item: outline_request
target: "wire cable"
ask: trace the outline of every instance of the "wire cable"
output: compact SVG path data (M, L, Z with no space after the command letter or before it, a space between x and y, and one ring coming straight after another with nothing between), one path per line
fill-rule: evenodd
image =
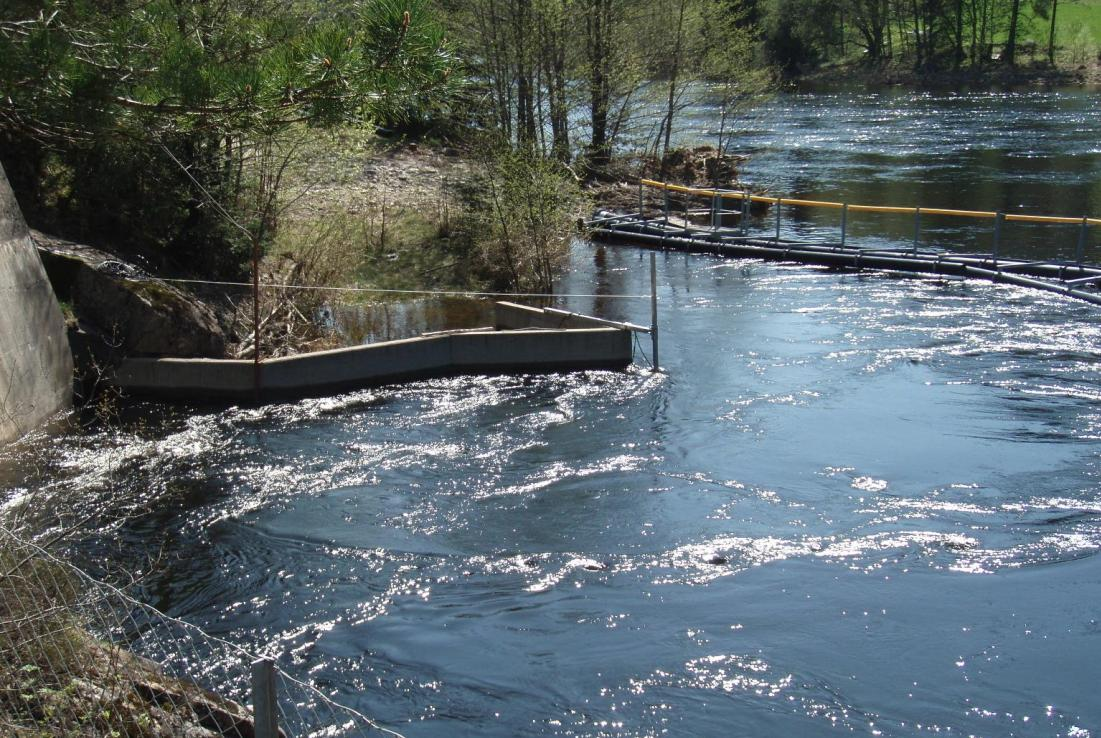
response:
M279 283L260 283L260 288L272 288L361 293L398 294L481 297L567 298L604 298L627 299L650 299L650 295L616 294L585 294L521 293L499 292L418 290L302 285ZM150 277L149 280L156 280L164 282L190 284L201 284L221 286L253 287L251 283L241 282L189 279L181 279Z

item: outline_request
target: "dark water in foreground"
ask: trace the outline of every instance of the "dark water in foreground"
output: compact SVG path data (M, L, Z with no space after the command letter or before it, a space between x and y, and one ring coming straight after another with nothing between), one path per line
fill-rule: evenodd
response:
M659 255L663 375L646 371L438 380L257 409L138 409L166 424L68 436L40 454L55 488L94 497L118 486L171 501L106 536L123 561L164 549L163 568L147 585L154 603L219 635L279 655L281 665L410 736L876 735L1091 736L1101 735L1101 486L1101 312L1088 305L1005 286L859 275L670 253ZM576 245L562 293L639 294L648 287L647 262L637 250ZM646 301L602 297L566 300L569 308L648 323Z

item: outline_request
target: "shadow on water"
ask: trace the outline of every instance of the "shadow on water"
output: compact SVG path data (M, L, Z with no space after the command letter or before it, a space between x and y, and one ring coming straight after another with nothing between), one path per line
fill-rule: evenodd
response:
M493 301L486 299L444 296L428 296L413 299L372 303L337 303L332 306L335 328L352 345L372 343L410 338L427 332L493 326Z

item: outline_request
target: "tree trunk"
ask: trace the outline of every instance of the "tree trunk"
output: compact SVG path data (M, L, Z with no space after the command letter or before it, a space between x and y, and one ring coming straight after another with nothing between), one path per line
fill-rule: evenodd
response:
M1048 45L1048 57L1049 65L1054 66L1054 56L1055 44L1056 26L1057 0L1052 0L1050 15L1050 27Z
M1020 0L1012 0L1008 38L1003 52L1002 61L1010 66L1016 66L1016 46L1020 7Z
M664 180L666 173L666 161L671 142L671 131L675 113L676 95L676 87L678 79L680 60L683 44L683 28L686 0L680 0L670 74L666 116L664 124L664 140L660 168L660 178Z
M606 34L609 30L608 25L610 0L592 0L587 18L591 119L590 166L597 169L606 166L610 159L608 136L608 115L610 99L608 72L608 48Z
M917 0L913 0L912 5L914 36L916 54L915 61L915 69L920 70L923 68L924 64L923 52L924 46L922 39L921 22L921 15Z
M544 73L547 80L547 88L552 139L551 152L553 157L565 163L570 159L566 66L566 39L568 38L566 24L567 14L564 9L558 9L558 16L549 20L544 27L545 46L543 55Z
M961 68L964 57L963 30L964 0L956 0L955 37L955 50L953 62L955 70L958 72Z

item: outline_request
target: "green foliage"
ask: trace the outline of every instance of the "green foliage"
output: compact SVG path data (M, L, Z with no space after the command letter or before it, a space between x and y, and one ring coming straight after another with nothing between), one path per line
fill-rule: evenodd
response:
M872 66L887 64L910 67L923 74L951 70L981 71L1000 64L1038 63L1049 58L1057 64L1077 64L1093 60L1091 43L1101 42L1101 0L957 0L916 0L902 3L891 0L761 0L763 48L769 59L791 73L835 62L863 62ZM1052 40L1051 13L1056 15ZM1053 39L1056 48L1048 50Z
M772 0L767 3L763 23L763 48L768 60L789 76L801 70L818 64L828 43L828 30L831 24L822 22L835 13L835 5L831 2L796 0Z
M526 151L501 147L483 157L483 169L464 189L466 212L461 229L480 263L481 271L490 278L495 288L509 291L552 292L554 278L566 258L577 218L585 212L584 201L578 181L571 172L558 162Z
M231 0L217 4L168 0L66 1L22 0L0 23L0 157L32 222L75 237L112 241L112 245L147 251L208 274L232 274L239 268L248 243L269 238L278 218L280 174L286 162L288 132L300 122L313 127L401 120L444 108L458 83L441 28L433 21L426 0L369 0L313 7L274 0ZM186 174L170 159L168 152L189 169ZM247 236L227 215L252 232Z

